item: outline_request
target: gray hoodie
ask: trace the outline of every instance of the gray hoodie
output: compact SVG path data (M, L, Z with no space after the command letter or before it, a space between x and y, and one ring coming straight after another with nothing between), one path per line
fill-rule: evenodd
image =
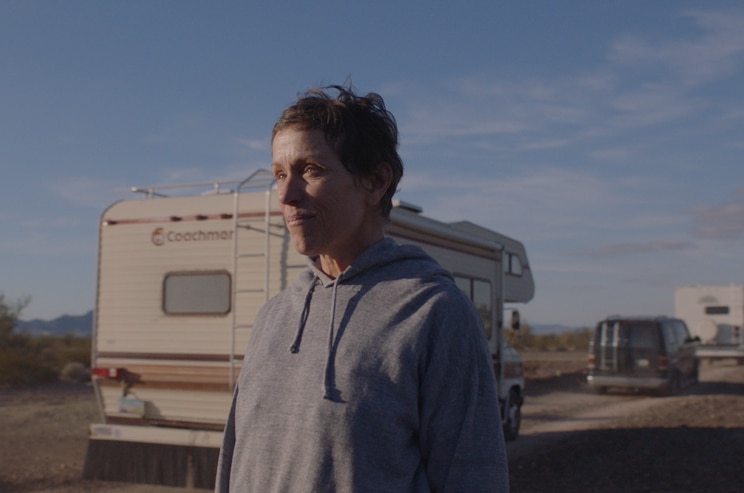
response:
M478 313L447 272L417 246L400 246L387 237L365 251L334 280L322 273L312 261L299 279L260 309L248 346L226 426L217 475L216 492L287 493L331 492L374 493L464 492L508 492L508 471L491 359Z

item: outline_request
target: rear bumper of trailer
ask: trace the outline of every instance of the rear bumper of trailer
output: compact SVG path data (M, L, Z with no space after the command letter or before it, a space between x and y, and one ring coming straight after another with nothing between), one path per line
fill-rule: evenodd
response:
M93 424L90 428L90 434L83 474L84 478L95 480L129 482L206 489L213 489L222 436L222 432L121 425Z
M695 354L698 359L740 359L744 360L744 345L713 346L707 345L696 346Z

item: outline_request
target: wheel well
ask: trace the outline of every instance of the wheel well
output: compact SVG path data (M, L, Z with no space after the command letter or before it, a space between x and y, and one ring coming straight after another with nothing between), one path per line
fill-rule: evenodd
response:
M522 404L524 399L522 389L519 385L515 385L510 388L510 395L511 397L512 393L518 397L520 406Z

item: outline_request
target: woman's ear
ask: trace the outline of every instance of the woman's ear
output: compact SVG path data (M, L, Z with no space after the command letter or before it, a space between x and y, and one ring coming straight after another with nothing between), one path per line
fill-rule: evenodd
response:
M362 186L368 193L368 202L372 205L377 205L387 192L391 184L393 172L389 162L383 161L378 164L372 174L362 179Z

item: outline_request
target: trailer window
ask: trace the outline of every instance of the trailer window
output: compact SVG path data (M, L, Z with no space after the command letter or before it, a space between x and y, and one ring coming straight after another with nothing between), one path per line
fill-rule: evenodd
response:
M480 280L473 280L473 293L472 298L475 305L482 318L486 335L490 340L491 334L491 316L492 312L491 297L491 286L488 282Z
M505 260L503 263L503 267L504 273L516 276L521 276L523 271L520 256L506 252L504 256Z
M175 315L196 315L225 314L229 312L231 299L230 288L231 281L229 273L225 272L185 272L166 274L163 285L163 309L165 313Z
M465 277L459 276L455 276L454 278L457 286L472 300L472 292L471 279Z
M728 306L706 306L705 309L705 314L708 315L726 315L730 313L730 311Z
M455 276L455 281L457 285L473 302L477 310L481 316L487 338L490 339L492 331L492 303L491 284L487 281L469 278L462 276Z

